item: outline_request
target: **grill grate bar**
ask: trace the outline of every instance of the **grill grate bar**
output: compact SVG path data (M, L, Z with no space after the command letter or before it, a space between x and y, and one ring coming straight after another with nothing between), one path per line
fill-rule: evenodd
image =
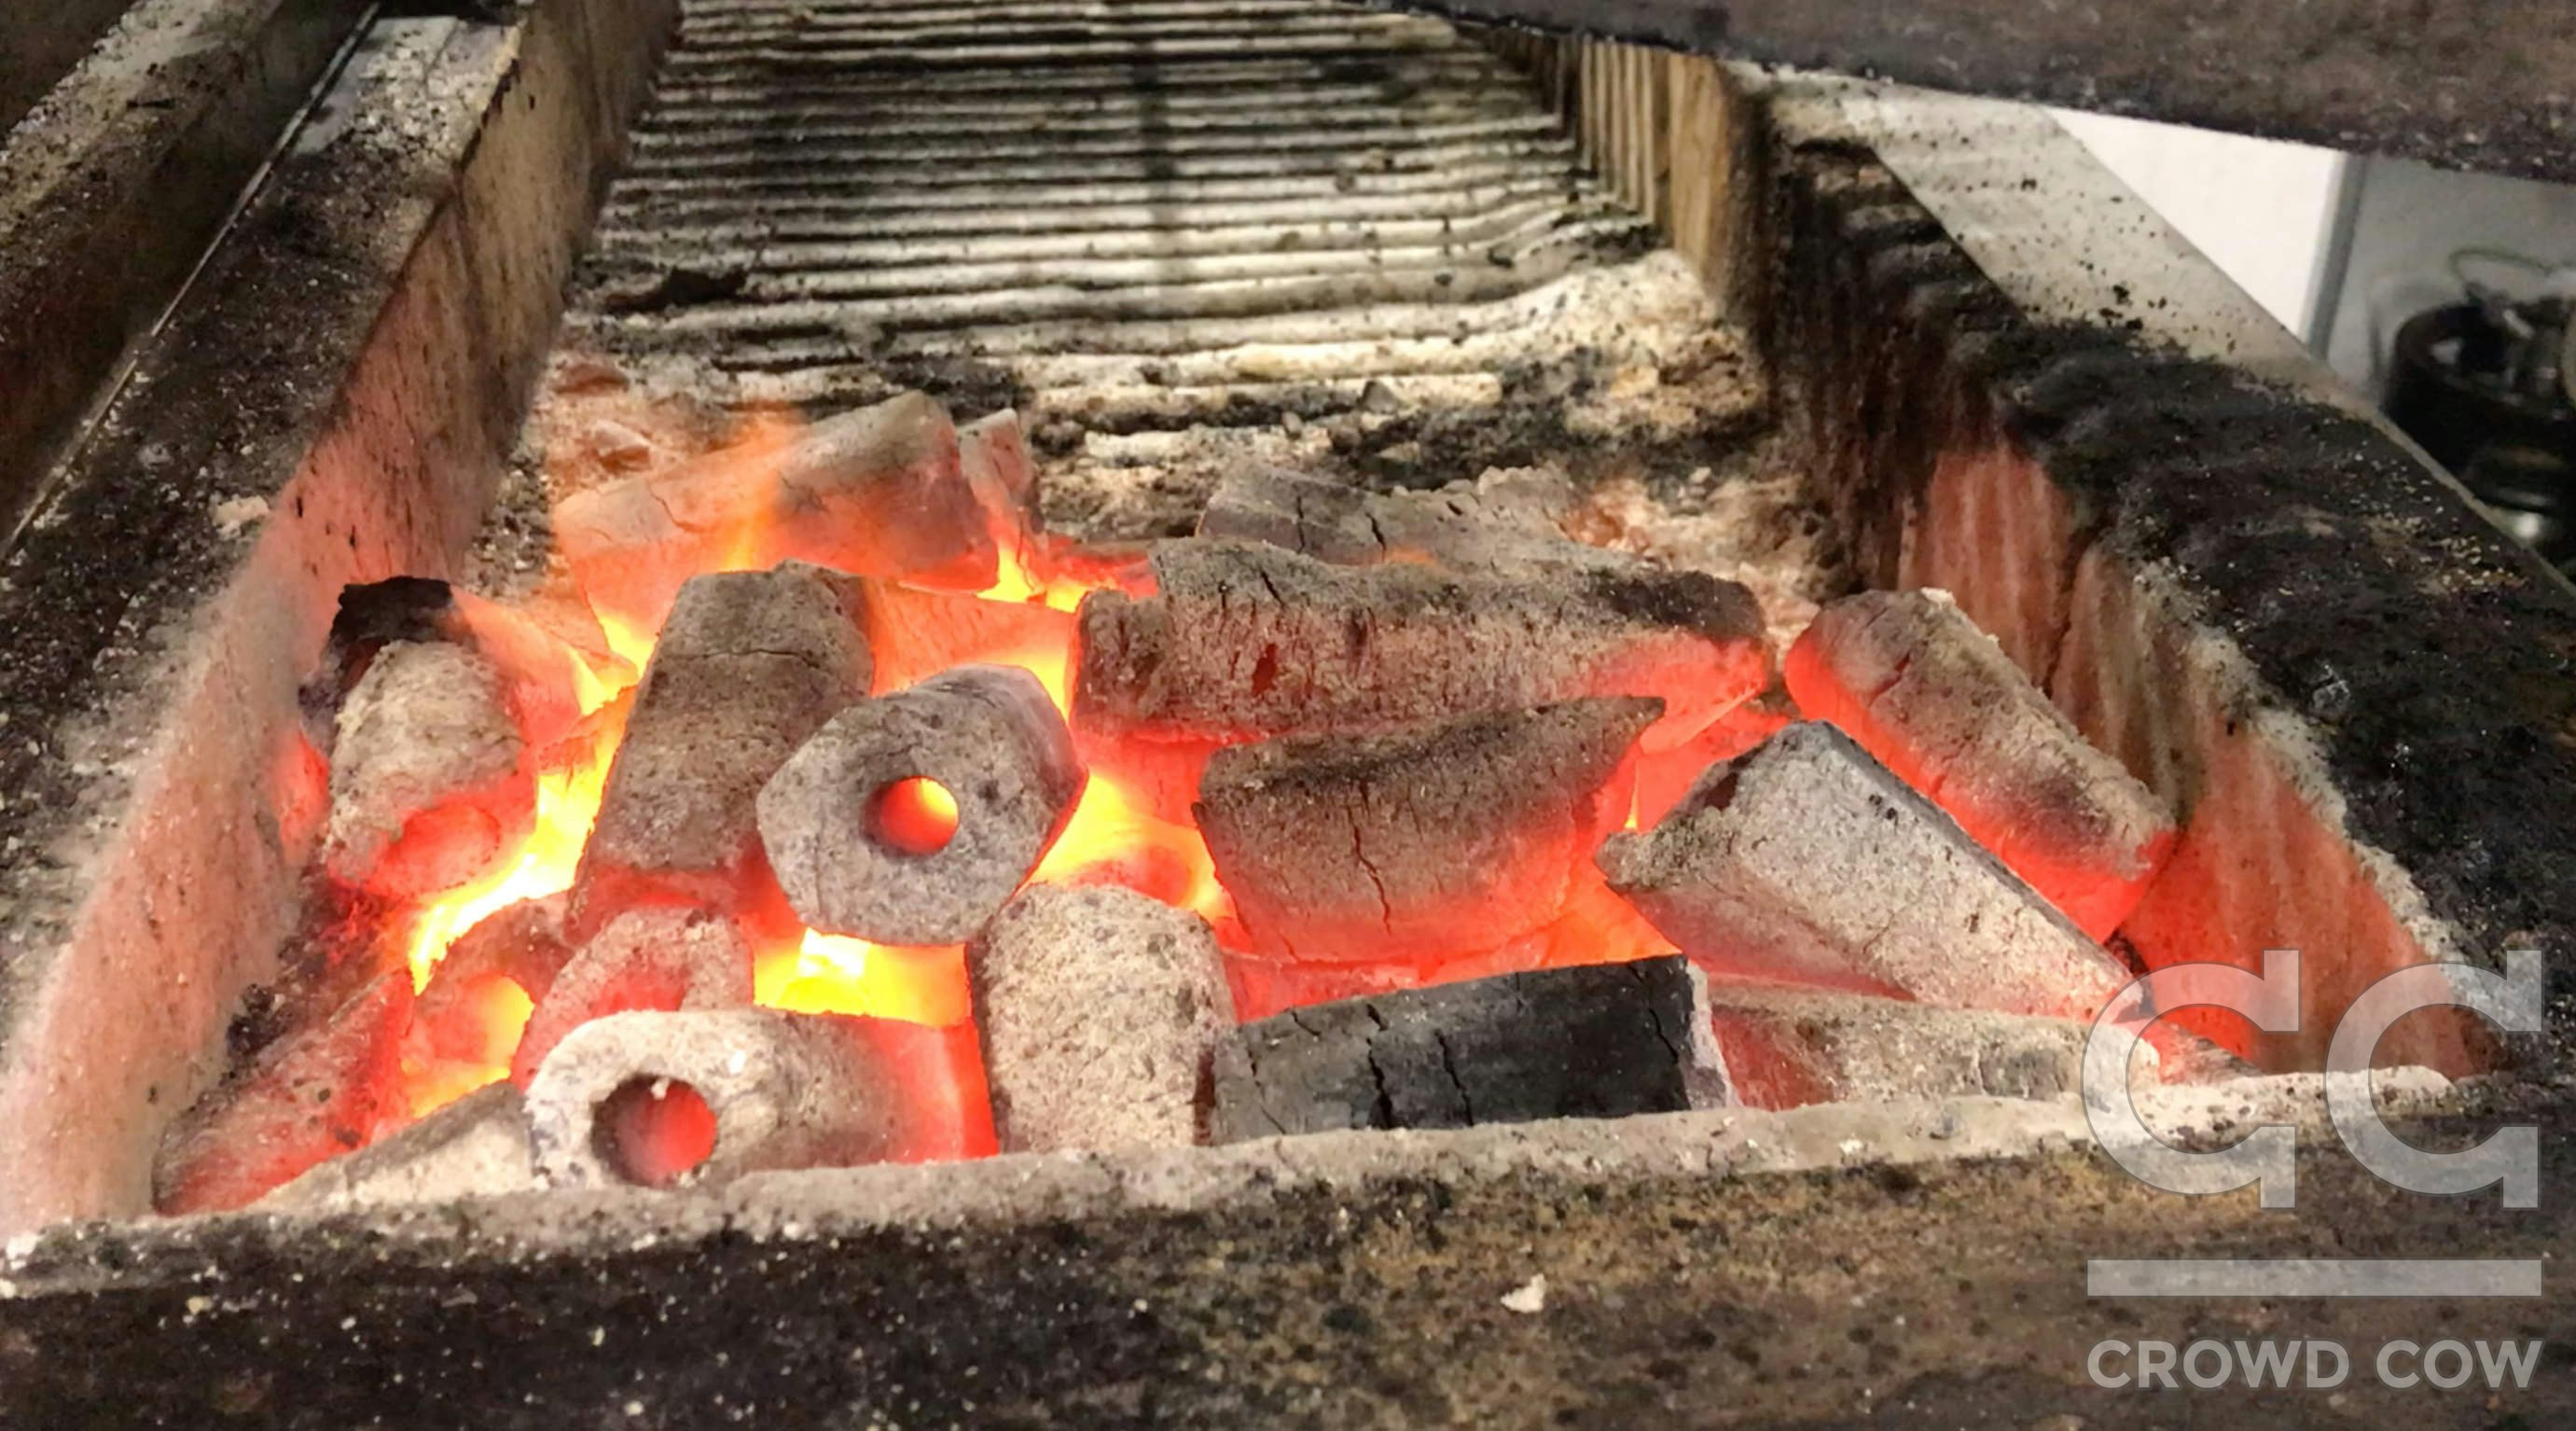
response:
M637 139L635 164L614 186L565 326L566 344L713 375L726 401L830 411L951 374L967 414L1007 394L1069 469L1129 468L1149 487L1199 465L1317 453L1323 424L1348 416L1495 412L1514 382L1580 349L1612 363L1664 364L1709 327L1708 300L1678 261L1638 258L1652 234L1587 172L1562 124L1500 60L1441 24L1304 0L1157 0L1064 6L1005 0L933 5L916 0L688 0L686 24Z

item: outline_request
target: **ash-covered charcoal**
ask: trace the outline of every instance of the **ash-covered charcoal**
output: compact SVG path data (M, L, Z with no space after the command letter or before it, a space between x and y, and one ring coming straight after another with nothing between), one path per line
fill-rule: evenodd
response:
M1569 1117L1608 1118L1720 1105L1725 1091L1701 1006L1701 975L1684 958L1668 957L1631 963L1536 971L1293 1010L1237 1030L1238 1048L1219 1063L1215 1128L1218 1141L1358 1128L1447 1128Z
M154 1206L171 1215L242 1207L321 1163L365 1145L379 1121L400 1111L400 1047L414 1000L409 970L398 968L373 975L316 1023L270 1042L252 1061L197 1101L164 1138L154 1169Z
M1598 859L1611 884L1681 949L1714 967L1751 976L1831 984L1949 1006L2089 1019L2131 976L2129 971L1959 829L1950 819L1832 726L1809 722L1791 726L1739 760L1713 769L1651 833L1612 835Z
M1596 695L1653 695L1665 700L1666 718L1645 740L1650 749L1680 742L1766 685L1769 662L1759 614L1744 587L1699 573L1592 571L1525 579L1445 575L1412 562L1341 568L1271 546L1191 540L1164 545L1152 558L1153 596L1096 591L1082 602L1073 704L1075 730L1086 756L1112 769L1148 762L1157 745L1178 752L1272 736L1388 728Z
M339 710L329 778L330 805L320 857L331 878L393 898L417 897L461 885L492 871L522 843L534 823L536 786L527 748L497 670L474 651L451 643L401 641L379 650Z
M1379 492L1274 468L1252 467L1228 474L1212 494L1196 530L1200 537L1265 543L1339 565L1367 565L1392 561L1426 562L1451 572L1504 576L1530 576L1593 569L1646 573L1657 569L1633 555L1590 545L1570 538L1560 524L1574 515L1581 502L1569 478L1551 469L1500 469L1435 490Z
M542 603L522 609L495 602L432 578L400 577L343 588L322 661L298 694L308 734L327 756L334 748L339 714L380 653L398 643L457 645L481 657L497 676L520 733L534 747L560 738L581 719L584 693L603 676L620 674L625 665L610 653L594 619L570 603Z
M1003 409L956 429L962 473L988 511L1005 518L1008 530L1025 529L1036 484L1036 474L1020 419L1015 410Z
M2088 1024L2074 1020L1948 1008L1897 999L1713 980L1708 991L1711 1024L1732 1101L1752 1108L1781 1109L1826 1102L1976 1096L2046 1100L2078 1091Z
M741 912L777 900L760 847L755 804L761 788L807 738L869 689L873 663L859 623L859 581L795 562L770 571L715 574L692 579L676 602L637 691L573 889L571 935L580 940L623 909L657 901Z
M446 1203L462 1198L496 1196L530 1189L535 1180L523 1094L515 1085L503 1080L461 1097L405 1128L358 1151L324 1162L259 1200L261 1211L335 1211L409 1204Z
M997 575L997 546L961 464L958 437L944 408L925 395L915 393L825 420L792 435L754 440L663 472L594 487L566 498L555 508L554 527L563 553L594 605L641 630L654 630L686 580L723 564L762 566L790 560L809 561L843 571L968 590L989 588Z
M406 1054L420 1067L442 1064L487 1067L508 1062L511 1047L491 1048L494 1004L519 999L531 1007L544 1002L574 952L562 935L568 900L560 894L520 902L489 915L452 941L418 995L406 1041Z
M1073 646L1074 614L1037 603L986 599L972 594L917 588L894 582L867 582L864 609L865 630L875 666L874 688L879 694L901 691L958 665L982 658L1033 662L1061 656Z
M2175 823L2165 804L2109 755L2093 747L2009 656L1940 591L1868 592L1826 606L1793 647L1784 670L1789 691L1806 719L1828 721L1844 730L1902 780L1928 795L1969 833L2096 940L2107 937L2136 905L2176 841Z
M1560 913L1571 882L1604 836L1625 821L1629 806L1628 756L1638 736L1661 715L1664 703L1649 696L1576 700L1519 711L1483 714L1381 734L1302 736L1235 746L1217 752L1207 765L1193 813L1255 952L1281 959L1339 962L1396 960L1412 963L1495 948L1545 925Z
M1235 1026L1219 951L1209 927L1199 917L1123 887L1064 888L1040 885L1012 899L968 948L967 961L997 1138L1004 1152L1182 1146L1204 1141L1215 1052Z
M973 1062L971 1029L943 1030L889 1020L747 1008L717 1011L621 1013L586 1023L555 1048L528 1087L528 1121L540 1183L553 1187L718 1185L750 1172L969 1157L990 1150L990 1132L972 1106L982 1091L957 1075Z
M644 1010L722 1009L750 1004L753 997L753 954L732 921L719 915L673 906L645 906L620 914L572 957L531 1012L511 1062L511 1079L524 1088L553 1048L584 1023L618 1012Z
M953 669L905 690L849 707L807 741L758 794L758 823L770 865L796 914L816 930L901 945L940 945L970 938L1006 902L1068 821L1086 778L1062 719L1035 676L1017 667L974 665ZM909 804L943 800L953 813L925 820Z

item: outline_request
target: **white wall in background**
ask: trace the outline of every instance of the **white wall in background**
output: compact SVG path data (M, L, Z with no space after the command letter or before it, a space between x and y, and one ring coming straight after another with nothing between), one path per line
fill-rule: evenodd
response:
M2330 150L2089 113L2052 111L2056 118L2108 167L2295 335L2309 337L2317 281L2334 212L2340 154Z

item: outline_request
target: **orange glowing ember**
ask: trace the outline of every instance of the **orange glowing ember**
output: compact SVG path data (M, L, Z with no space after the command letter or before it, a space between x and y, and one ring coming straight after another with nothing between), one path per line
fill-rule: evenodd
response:
M914 856L928 856L946 847L958 828L959 810L953 794L944 786L925 777L912 777L895 783L879 793L870 812L871 826L876 838L895 849Z
M807 930L790 942L755 952L755 1000L762 1005L795 1012L866 1015L937 1027L959 1026L972 1016L961 947L905 949ZM501 872L422 903L407 951L416 986L425 984L453 941L502 908L570 889L598 809L621 727L604 721L590 739L563 742L541 770L536 824L525 845ZM1114 780L1091 778L1075 812L1031 880L1058 883L1093 881L1123 883L1220 921L1230 912L1204 844L1195 830L1158 819ZM489 1064L445 1062L406 1069L408 1104L416 1116L503 1076L531 1008L523 991L479 1001ZM926 852L943 846L958 818L953 796L930 781L911 781L874 815L895 843ZM1073 610L1092 585L1060 577L1036 578L1024 534L996 523L1002 551L998 580L978 599ZM1069 644L1054 641L1035 648L960 651L958 661L1015 665L1035 674L1061 712L1068 709ZM630 682L649 662L655 636L604 610L598 616L608 650L626 667L615 675ZM714 571L757 564L769 545L766 533L749 523L722 543ZM625 690L587 670L580 685L585 714L600 711ZM784 442L783 429L761 422L751 430L763 442Z

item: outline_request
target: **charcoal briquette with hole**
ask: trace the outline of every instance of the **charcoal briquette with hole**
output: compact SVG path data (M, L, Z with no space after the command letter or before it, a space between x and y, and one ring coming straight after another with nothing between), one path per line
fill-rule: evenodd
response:
M1017 667L973 665L955 668L909 688L853 706L827 723L790 758L758 795L759 828L771 867L797 916L816 930L899 945L943 945L970 938L1009 899L1069 820L1086 778L1062 719L1036 677ZM880 828L879 805L902 781L925 779L945 789L957 810L953 833L935 849L911 849Z
M935 1066L952 1040L945 1031L874 1018L745 1009L617 1013L585 1023L553 1049L527 1087L527 1117L537 1175L545 1187L590 1187L672 1182L709 1187L755 1171L848 1166L964 1154L969 1150L940 1126L942 1102L921 1085L921 1070ZM664 1105L695 1098L714 1124L704 1160L666 1168L660 1179L644 1173L653 1152L635 1145L659 1137Z

